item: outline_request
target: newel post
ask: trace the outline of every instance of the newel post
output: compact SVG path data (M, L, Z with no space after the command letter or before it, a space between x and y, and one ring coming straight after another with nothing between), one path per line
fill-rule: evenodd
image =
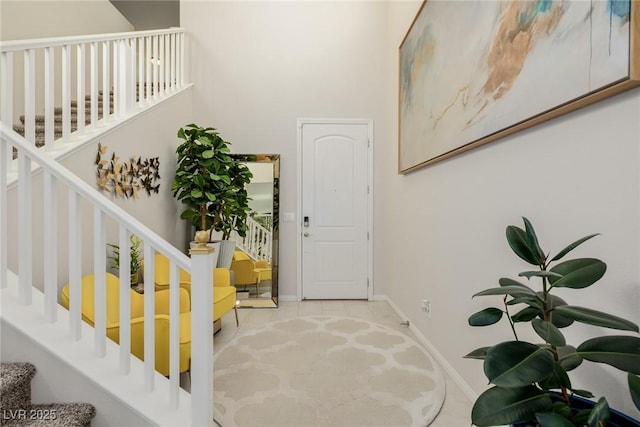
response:
M197 246L190 250L192 279L191 288L191 409L192 426L213 426L213 420L213 271L218 255L212 247L207 246L208 232L204 232L206 237L200 231L196 235Z

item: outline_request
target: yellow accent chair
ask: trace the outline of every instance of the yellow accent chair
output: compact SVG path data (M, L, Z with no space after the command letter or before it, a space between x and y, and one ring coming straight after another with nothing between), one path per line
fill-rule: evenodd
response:
M230 284L230 273L228 269L224 268L214 268L214 275L213 302L213 312L214 322L218 322L226 314L233 308L235 312L236 325L239 326L239 322L236 303L236 289ZM158 290L168 289L170 282L170 264L168 258L159 253L155 253L155 289ZM180 287L186 290L190 296L191 290L191 275L180 268L179 275Z
M258 291L258 285L261 281L270 280L272 279L272 270L268 261L264 260L259 260L255 261L248 256L245 252L237 250L233 253L233 258L230 269L234 271L235 277L235 285L239 286L256 285L256 295Z
M169 376L169 290L163 290L155 293L155 369L164 376ZM108 338L119 344L120 315L119 310L120 285L118 277L110 273L106 273L106 291L107 295L106 318L106 333ZM144 361L144 295L130 289L131 305L131 354ZM191 339L191 321L189 296L186 290L180 289L180 358L179 369L181 373L190 371ZM81 282L82 303L81 307L82 319L93 327L95 319L94 307L95 283L95 276L92 274L82 277ZM60 303L69 310L70 288L68 284L61 289Z

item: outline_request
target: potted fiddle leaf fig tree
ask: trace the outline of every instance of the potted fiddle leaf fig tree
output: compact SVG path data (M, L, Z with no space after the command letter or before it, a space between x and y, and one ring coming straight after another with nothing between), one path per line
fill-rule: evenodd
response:
M479 426L514 424L549 426L606 426L640 426L640 422L609 408L606 398L600 396L596 403L588 399L595 398L591 391L575 388L568 374L585 360L607 364L626 373L631 399L640 410L640 341L638 325L615 315L584 307L569 304L555 293L559 289L566 289L568 293L581 291L596 283L605 273L607 264L596 258L579 258L560 261L574 249L598 234L592 234L577 240L552 256L541 248L533 226L527 218L523 218L525 227L509 226L505 230L508 244L518 257L536 268L532 270L521 272L519 276L527 279L526 285L523 281L506 278L499 279L499 286L478 292L474 296L499 296L503 307L489 307L470 316L468 321L471 326L478 327L491 325L505 319L515 339L474 350L464 357L483 360L484 372L492 386L478 397L472 409L472 424ZM575 322L623 331L623 334L597 336L575 346L569 344L566 329ZM538 337L534 343L520 339L516 329L522 324L528 324Z
M172 186L173 196L186 206L180 217L190 221L197 230L208 231L210 239L213 231L222 232L223 238L217 266L229 268L236 243L228 240L232 231L236 231L243 238L246 234L246 217L249 211L248 198L245 186L250 180L252 176L246 165L236 163L230 155L230 142L224 140L214 127L202 127L195 124L190 124L178 130L177 136L184 141L177 148L177 168Z

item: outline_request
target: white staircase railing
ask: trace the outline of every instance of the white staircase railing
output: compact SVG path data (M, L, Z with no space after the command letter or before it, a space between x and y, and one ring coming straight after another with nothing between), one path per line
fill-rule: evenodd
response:
M248 228L245 238L243 238L236 234L235 235L236 246L248 254L248 255L255 260L267 260L270 264L272 260L272 232L260 224L252 218L248 217L246 221Z
M56 323L58 289L57 250L59 239L68 239L69 251L70 316L69 335L77 342L81 336L81 253L87 251L81 247L81 230L87 229L78 213L81 201L90 204L93 210L93 231L90 237L93 241L93 270L96 274L95 293L95 358L104 358L106 343L106 274L97 274L106 271L106 220L110 219L119 226L120 264L120 282L129 284L129 236L135 233L144 243L145 279L154 284L154 256L157 251L169 258L171 273L170 296L170 356L169 395L156 403L178 409L180 403L179 380L179 268L191 272L193 284L191 288L191 395L185 398L190 406L191 420L185 419L184 425L204 426L213 425L213 384L212 275L215 258L213 254L193 254L191 259L166 242L143 224L124 211L40 150L28 143L5 123L0 123L0 229L2 233L2 246L0 250L0 288L7 287L7 226L18 227L18 270L19 302L28 307L32 302L32 274L34 266L32 255L32 241L41 243L45 250L43 322ZM69 212L67 236L61 236L56 226L47 226L41 239L33 239L32 163L37 163L44 174L44 195L43 208L49 224L58 211L59 187L65 188L68 193ZM155 382L159 380L154 368L154 292L145 292L144 297L145 310L144 357L144 387L146 393L154 393ZM122 377L132 375L130 347L130 286L120 286L120 345L119 372ZM18 224L8 224L7 185L11 151L14 147L18 151L17 206L10 207L17 209Z
M151 105L185 87L185 69L184 30L179 28L171 29L68 37L0 42L0 121L15 125L22 118L24 137L31 143L52 150L56 139L56 148L64 148L64 143L74 142L88 133L124 118L137 108ZM43 133L36 138L36 128Z

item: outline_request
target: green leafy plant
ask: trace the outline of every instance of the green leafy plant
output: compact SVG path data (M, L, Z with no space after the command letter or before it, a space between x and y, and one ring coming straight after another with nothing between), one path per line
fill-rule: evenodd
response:
M245 187L252 177L250 170L245 165L235 162L230 155L229 143L222 138L214 127L206 128L191 124L179 129L177 136L185 141L177 147L177 168L174 181L171 188L175 198L186 206L180 218L189 220L198 230L215 230L223 233L223 239L228 239L231 232L235 230L243 238L247 232L246 218L249 213L248 196Z
M471 326L489 326L506 318L515 339L475 350L464 357L483 360L484 373L493 386L478 396L472 410L472 423L478 426L500 425L530 421L543 426L605 426L610 414L607 398L601 397L593 408L577 412L571 410L573 396L593 398L592 392L574 388L568 374L585 360L607 364L626 372L631 396L636 406L640 408L640 338L633 335L609 335L592 338L575 347L568 344L563 330L576 322L619 330L639 333L638 325L617 316L588 308L570 305L552 292L559 288L578 290L591 286L605 274L607 264L596 258L579 258L558 262L574 249L599 234L592 234L577 240L552 257L545 253L540 246L533 226L527 218L523 218L525 227L509 226L505 230L508 244L518 257L537 268L536 270L520 272L519 277L540 280L541 290L536 290L520 281L501 277L498 287L487 289L473 296L503 296L503 308L489 307L470 316L468 321ZM519 339L516 329L518 323L528 323L543 342L531 343ZM512 314L516 306L522 308Z
M138 273L142 266L142 259L141 245L142 241L136 236L132 234L130 237L130 264L131 284L137 284ZM111 261L111 267L119 271L120 261L120 250L119 245L113 244L108 244L106 245L112 248L112 255L107 258Z

